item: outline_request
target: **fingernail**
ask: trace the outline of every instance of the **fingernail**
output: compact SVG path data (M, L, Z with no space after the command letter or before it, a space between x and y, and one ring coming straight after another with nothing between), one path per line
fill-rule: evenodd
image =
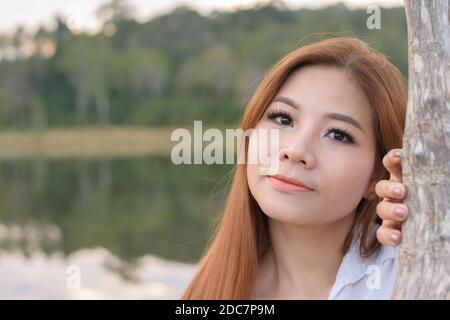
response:
M398 234L394 233L392 235L391 233L390 239L395 242L398 242L399 238Z
M401 196L402 194L402 192L400 188L397 187L393 189L393 193L398 196Z
M396 207L394 210L395 213L398 217L403 219L405 216L405 208L401 207Z
M401 156L401 151L400 150L396 150L394 153L394 157L395 156L400 158Z

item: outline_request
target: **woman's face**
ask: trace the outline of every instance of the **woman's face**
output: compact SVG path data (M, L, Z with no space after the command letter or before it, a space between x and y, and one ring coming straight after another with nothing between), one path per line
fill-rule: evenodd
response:
M277 158L276 172L269 175L261 174L261 162L256 164L247 164L247 175L250 191L265 214L274 219L288 223L303 225L327 223L342 219L353 212L364 195L373 185L372 177L375 161L376 139L373 131L370 104L364 93L352 79L340 68L328 66L307 66L296 71L289 77L265 112L255 128L255 132L263 132L259 129L279 129L279 143L268 147L267 155L273 163ZM284 178L278 179L272 176L276 174L298 180L313 190L303 191L295 185L283 182ZM248 153L257 153L258 148L263 148L261 140L255 133L250 137Z

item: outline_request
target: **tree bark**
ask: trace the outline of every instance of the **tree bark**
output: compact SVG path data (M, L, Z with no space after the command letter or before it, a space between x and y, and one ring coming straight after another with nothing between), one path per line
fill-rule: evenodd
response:
M403 238L399 250L399 264L393 296L394 299L450 299L450 190L449 186L450 166L450 0L421 1L417 0L405 1L408 31L409 92L405 130L403 138L403 153L402 158L403 172L403 181L408 191L404 202L408 206L410 214L402 229Z

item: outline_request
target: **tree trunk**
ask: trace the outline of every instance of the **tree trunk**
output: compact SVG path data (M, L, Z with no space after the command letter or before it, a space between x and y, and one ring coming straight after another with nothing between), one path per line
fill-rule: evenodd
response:
M409 95L403 144L404 153L402 157L403 173L403 182L408 190L405 202L411 214L402 228L403 239L400 248L399 265L393 297L395 299L450 299L450 163L450 5L448 0L421 1L417 0L405 1L408 30L409 52Z

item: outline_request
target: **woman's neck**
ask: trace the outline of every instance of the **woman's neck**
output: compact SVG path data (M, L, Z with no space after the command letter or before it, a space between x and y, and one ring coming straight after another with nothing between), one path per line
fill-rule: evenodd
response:
M344 256L343 248L345 240L351 228L354 217L354 212L339 220L328 224L300 226L285 223L269 218L270 245L260 264L254 295L255 299L326 299L335 281L337 272Z

